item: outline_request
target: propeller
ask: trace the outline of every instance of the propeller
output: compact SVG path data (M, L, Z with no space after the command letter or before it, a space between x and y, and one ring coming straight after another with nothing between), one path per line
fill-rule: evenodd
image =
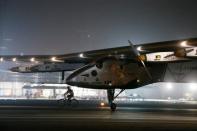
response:
M139 51L134 47L133 43L129 40L128 41L129 45L130 43L131 50L137 58L144 68L146 72L146 73L151 80L152 78L152 77L144 62L141 58Z

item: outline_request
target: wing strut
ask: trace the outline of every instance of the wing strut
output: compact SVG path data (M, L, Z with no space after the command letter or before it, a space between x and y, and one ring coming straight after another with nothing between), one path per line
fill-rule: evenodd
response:
M64 82L65 76L64 71L62 71L61 75L61 79L63 83Z

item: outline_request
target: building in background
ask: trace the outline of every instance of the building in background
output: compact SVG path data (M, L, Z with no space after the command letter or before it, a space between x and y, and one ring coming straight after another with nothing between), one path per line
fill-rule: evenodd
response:
M5 62L0 64L0 99L7 98L5 99L11 98L18 99L22 98L33 99L57 99L62 98L64 93L66 90L66 84L62 84L61 77L61 73L30 73L26 74L10 72L6 70L14 65ZM177 64L176 67L171 67L171 71L166 72L168 73L166 79L172 79L173 75L174 68L178 68L182 69L180 74L180 78L175 79L182 79L191 80L191 83L181 83L177 84L173 83L157 83L149 85L136 89L126 90L118 97L120 100L137 99L137 98L142 99L151 99L174 100L197 100L197 84L193 83L192 79L197 73L195 72L187 73L190 71L183 69L188 69L181 66L182 65ZM75 97L78 99L99 99L101 100L106 99L107 94L105 90L83 89L85 88L72 87L75 93ZM190 75L184 75L184 72L188 72L186 73ZM69 75L66 72L65 75Z

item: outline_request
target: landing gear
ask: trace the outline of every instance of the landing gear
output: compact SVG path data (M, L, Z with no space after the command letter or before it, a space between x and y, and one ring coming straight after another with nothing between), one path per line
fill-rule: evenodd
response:
M116 110L116 106L118 106L114 103L111 103L110 108L111 106L111 111L115 111Z
M115 111L116 109L116 105L114 102L113 104L114 98L115 89L109 89L107 90L108 102L111 108L111 111Z
M114 98L115 90L116 89L108 89L107 92L108 100L111 110L111 111L115 111L116 110L116 106L118 106L113 102L115 98L116 98L126 89L122 89Z

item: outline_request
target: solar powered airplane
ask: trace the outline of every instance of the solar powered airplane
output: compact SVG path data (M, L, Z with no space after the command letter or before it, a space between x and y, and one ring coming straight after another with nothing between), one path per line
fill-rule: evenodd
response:
M190 38L192 39L187 39L168 41L151 43L147 43L139 45L134 45L128 40L129 46L120 47L97 50L68 54L56 55L38 55L34 56L30 55L18 56L0 56L0 62L7 61L19 61L35 63L33 65L16 67L9 69L14 72L26 73L47 72L62 72L62 80L67 84L72 86L76 86L86 88L99 89L103 89L107 90L108 100L110 106L113 111L116 109L116 105L113 100L126 89L132 89L140 87L146 85L158 82L164 82L164 77L168 68L169 62L170 64L177 63L182 63L184 64L191 61L196 62L197 58L197 38ZM66 78L64 76L64 72L71 71L73 72ZM115 95L115 89L121 89L119 93ZM175 80L175 82L184 82L179 80ZM197 68L192 68L192 70L197 70Z

